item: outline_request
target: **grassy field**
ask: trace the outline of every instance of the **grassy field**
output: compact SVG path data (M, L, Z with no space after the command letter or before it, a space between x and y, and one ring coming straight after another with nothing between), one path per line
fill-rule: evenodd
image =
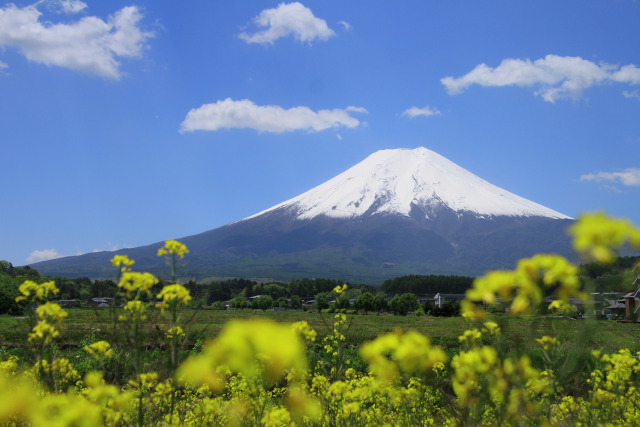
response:
M583 343L587 349L612 352L622 348L627 348L634 352L640 351L640 324L544 317L530 319L514 318L494 317L502 327L504 335L516 345L534 345L533 339L546 334L557 337L567 350ZM465 329L475 326L461 317L395 316L387 313L379 315L371 313L367 315L348 315L350 326L347 335L347 345L355 347L380 335L397 329L418 331L430 337L433 343L453 353L461 346L457 338ZM180 321L189 325L190 337L187 344L193 346L197 340L203 341L215 337L226 323L235 319L263 318L288 323L305 320L323 337L332 330L333 314L298 311L286 311L282 312L242 310L223 311L203 310L183 310ZM77 346L92 335L96 339L109 339L114 332L109 309L68 309L69 316L65 320L59 344L64 347ZM25 345L29 328L27 318L0 316L0 345L12 347ZM166 328L166 320L159 314L148 318L149 346L154 347L153 331Z

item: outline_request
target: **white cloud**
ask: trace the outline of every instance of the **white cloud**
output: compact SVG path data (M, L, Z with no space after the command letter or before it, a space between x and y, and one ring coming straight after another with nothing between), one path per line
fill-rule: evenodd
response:
M68 14L73 14L78 13L87 8L87 4L82 1L76 0L60 0L59 4L62 12Z
M368 112L364 107L348 106L346 107L346 111L360 113L367 113L368 115Z
M622 67L611 75L611 79L618 82L633 84L640 84L640 68L639 68L632 64Z
M339 21L338 23L343 26L345 31L349 31L351 29L351 25L348 22L344 21Z
M5 62L0 61L0 70L8 68L8 64L4 63Z
M421 116L425 116L426 117L436 115L441 115L440 111L436 108L433 108L428 106L421 108L414 106L402 112L402 117L408 117L413 118Z
M288 109L272 105L260 106L247 99L236 101L230 98L209 104L205 104L188 112L187 116L182 123L180 132L189 132L199 130L208 130L212 131L224 128L251 128L261 132L271 132L278 133L299 130L304 130L316 132L331 128L341 127L354 128L362 123L356 118L351 116L349 112L367 112L360 107L350 107L346 109L320 110L316 113L307 107L301 106Z
M77 21L69 24L41 22L41 12L36 8L37 4L20 8L12 4L0 9L0 46L16 47L28 60L51 66L58 66L113 79L119 79L121 75L119 57L138 57L143 49L145 41L154 35L143 31L137 26L142 17L138 8L134 6L125 7L109 17L106 22L95 16L84 17ZM79 9L82 2L70 1L67 7Z
M62 257L63 255L59 253L54 249L46 249L42 250L34 250L29 256L26 260L29 263L33 263Z
M458 94L475 84L487 87L514 86L537 86L541 88L534 93L541 96L545 101L553 103L558 99L570 97L577 98L581 96L582 91L597 84L616 82L631 84L640 84L640 69L631 64L620 67L603 63L599 64L577 57L563 57L555 55L549 55L533 62L528 59L504 59L498 67L492 68L484 64L478 65L471 71L463 76L456 78L450 76L441 79L441 83L445 86L449 94Z
M591 181L604 183L619 184L632 187L640 187L640 168L629 168L618 172L601 172L585 174L580 177L580 181Z
M635 91L623 91L622 93L625 98L629 98L634 99L632 98L639 99L640 101L640 94L638 90L633 90Z
M326 40L335 35L334 31L330 29L325 21L314 16L310 9L297 2L287 4L282 3L276 8L264 10L253 20L257 26L267 28L253 34L249 34L245 32L238 34L240 38L248 43L271 44L277 39L291 35L302 42L306 42L311 43L314 39Z

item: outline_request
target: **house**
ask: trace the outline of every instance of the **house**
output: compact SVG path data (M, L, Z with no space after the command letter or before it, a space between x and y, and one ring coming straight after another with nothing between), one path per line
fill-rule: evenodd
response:
M466 298L466 294L453 294L441 293L437 293L433 299L433 302L436 307L442 308L445 303L450 302L458 302L463 300Z
M626 313L626 308L625 303L618 300L606 300L606 306L602 310L602 315L606 318L610 319L623 318Z
M98 308L110 307L114 305L114 298L108 297L95 297L97 298L93 298L89 301L89 305L93 307L100 307Z

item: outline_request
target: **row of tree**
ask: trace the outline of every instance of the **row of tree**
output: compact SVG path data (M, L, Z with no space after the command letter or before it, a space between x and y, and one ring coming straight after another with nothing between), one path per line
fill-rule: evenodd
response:
M334 288L343 284L341 280L327 279L300 279L285 283L263 283L246 279L234 279L204 283L189 281L184 285L190 290L195 305L222 307L224 302L231 301L234 308L270 308L274 307L301 308L310 300L315 300L315 309L352 309L367 312L389 310L399 313L411 312L420 308L415 295L432 295L439 292L450 293L463 293L472 286L473 278L461 276L423 275L410 275L387 280L379 288L361 284L349 286L346 292L338 296L331 294ZM27 279L38 283L54 280L60 292L56 298L66 300L77 300L83 303L89 302L94 297L117 297L117 287L113 280L91 280L87 277L74 279L58 276L53 278L41 275L29 266L17 267L6 261L0 261L0 313L20 314L23 309L14 299L19 294L18 287ZM593 292L620 291L634 290L633 283L634 274L631 270L640 257L618 257L613 264L591 263L580 266L581 282ZM455 307L433 307L424 305L424 312L436 315L450 315L456 311ZM158 291L166 284L161 282L157 285Z

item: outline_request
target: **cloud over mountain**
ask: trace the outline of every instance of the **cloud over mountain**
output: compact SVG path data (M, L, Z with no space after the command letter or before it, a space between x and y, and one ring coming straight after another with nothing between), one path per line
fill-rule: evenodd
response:
M59 253L56 249L45 249L43 250L34 250L26 260L29 263L33 263L38 262L55 259L63 257L64 255Z

